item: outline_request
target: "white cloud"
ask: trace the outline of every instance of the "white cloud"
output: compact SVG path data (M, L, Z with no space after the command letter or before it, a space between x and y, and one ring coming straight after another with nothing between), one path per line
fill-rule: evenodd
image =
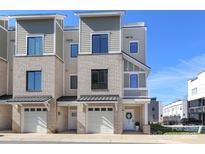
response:
M148 84L150 96L155 97L156 97L160 100L165 103L168 103L175 100L176 99L180 98L182 99L186 94L187 96L187 81L191 78L195 77L198 73L204 70L205 70L205 54L202 54L202 55L194 57L190 59L184 60L179 60L179 64L176 65L176 66L165 68L164 69L160 71L155 73L151 73L149 78L148 79Z

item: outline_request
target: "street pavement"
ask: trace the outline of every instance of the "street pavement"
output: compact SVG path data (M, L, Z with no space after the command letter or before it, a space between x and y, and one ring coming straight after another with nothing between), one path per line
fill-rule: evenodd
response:
M3 133L0 133L0 144L90 144L94 143L99 144L111 144L109 143L116 144L187 144L185 143L192 144L205 144L205 135L200 135L202 134L196 135L153 135L131 134L80 134L30 134L32 133L26 134L25 134Z

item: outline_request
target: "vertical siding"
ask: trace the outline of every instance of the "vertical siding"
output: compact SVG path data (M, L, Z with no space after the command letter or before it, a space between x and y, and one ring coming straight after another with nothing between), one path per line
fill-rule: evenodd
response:
M91 52L91 34L93 33L104 32L108 32L109 34L109 52L118 52L121 50L120 47L120 17L95 17L89 18L83 17L85 18L81 18L80 27L80 35L81 41L80 39L81 46L80 51L83 53L87 52Z
M139 27L137 28L122 28L122 50L130 55L134 57L141 62L145 64L146 64L146 37L145 39L146 35L146 28L144 27ZM139 41L139 50L137 54L130 53L129 44L130 41L134 41L133 40Z
M70 43L78 43L79 41L79 30L71 30L69 31L65 31L64 34L64 54L65 70L65 95L72 96L77 96L77 90L75 89L70 89L70 85L69 78L71 74L77 74L77 59L79 58L71 58L70 53Z
M0 27L0 57L5 58L3 59L7 59L7 31L3 29Z
M57 55L61 58L63 58L63 31L57 23L56 25L56 43L55 41L56 45L56 55Z
M29 34L44 34L44 53L53 53L54 49L54 20L52 19L45 19L43 20L18 20L17 23L17 54L25 54L27 53L26 44L26 36Z

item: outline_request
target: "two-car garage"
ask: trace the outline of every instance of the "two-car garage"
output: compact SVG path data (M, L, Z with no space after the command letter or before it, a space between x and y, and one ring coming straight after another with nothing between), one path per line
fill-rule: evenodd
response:
M114 115L113 108L111 107L88 107L87 112L87 132L90 133L113 133L114 131Z

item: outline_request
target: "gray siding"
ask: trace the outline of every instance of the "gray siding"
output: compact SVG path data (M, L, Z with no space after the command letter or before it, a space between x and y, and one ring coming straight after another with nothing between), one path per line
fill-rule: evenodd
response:
M71 58L70 53L70 43L78 43L79 41L79 30L71 30L69 31L65 31L64 34L64 54L65 70L65 88L65 95L72 96L77 96L77 90L75 89L70 89L70 75L73 74L77 74L77 59L79 58Z
M120 46L120 17L92 17L88 18L84 17L85 18L81 18L80 27L80 39L81 37L80 43L81 45L80 50L82 53L85 52L90 52L91 50L91 35L92 33L103 32L108 32L109 34L109 52L117 52L121 51Z
M8 79L9 81L8 90L8 94L11 95L12 95L13 91L12 92L13 88L13 58L15 50L15 31L9 31L8 36L9 37L8 40L8 62L9 66L8 64L9 70L9 75Z
M130 55L134 57L141 62L145 64L146 64L146 41L145 43L146 39L146 28L144 27L139 27L137 28L122 28L122 50ZM137 54L130 53L130 49L129 44L130 41L134 41L133 40L139 41L139 50Z
M0 20L0 25L5 28L7 29L8 27L8 21L6 20Z
M25 54L27 53L26 44L26 36L29 34L44 34L44 53L53 53L54 49L54 20L50 19L49 20L43 19L45 20L18 20L17 23L17 54Z
M1 57L5 59L7 59L7 31L6 31L0 27L0 57Z
M57 23L56 26L56 55L57 55L61 58L63 58L63 31Z

